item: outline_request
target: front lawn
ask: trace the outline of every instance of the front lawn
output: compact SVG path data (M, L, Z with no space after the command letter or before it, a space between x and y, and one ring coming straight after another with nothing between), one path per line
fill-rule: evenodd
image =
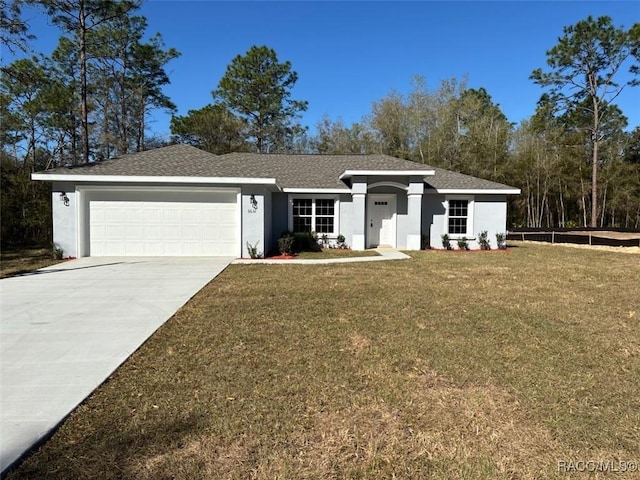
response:
M8 477L14 480L39 478L108 479L378 479L508 479L601 478L606 474L563 473L557 463L640 461L640 256L521 243L507 252L456 253L435 251L417 252L414 260L326 265L233 265L192 299L66 420L56 434ZM633 478L633 474L610 474L618 478Z
M52 248L40 248L36 247L32 248L22 247L24 248L3 248L0 254L0 278L3 278L26 273L55 264L60 262L60 260L53 260Z
M324 248L319 252L307 251L300 252L296 254L296 258L301 259L331 259L357 257L363 257L380 256L375 250L355 250L331 248Z

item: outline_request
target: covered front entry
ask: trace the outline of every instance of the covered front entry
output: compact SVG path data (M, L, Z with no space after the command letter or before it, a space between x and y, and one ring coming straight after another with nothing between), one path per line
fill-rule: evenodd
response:
M210 191L101 191L88 193L89 256L239 256L239 233L238 194L236 189Z
M397 206L396 195L392 194L368 194L367 213L368 236L367 247L372 248L382 246L396 247L396 232Z

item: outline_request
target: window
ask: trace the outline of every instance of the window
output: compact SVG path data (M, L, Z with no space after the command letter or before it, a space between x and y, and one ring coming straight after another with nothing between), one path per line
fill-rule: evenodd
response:
M448 226L447 233L451 235L456 235L463 236L469 233L470 215L470 201L466 199L448 199Z
M291 227L294 233L314 231L319 234L336 234L336 210L337 212L335 199L322 198L293 198L292 203Z

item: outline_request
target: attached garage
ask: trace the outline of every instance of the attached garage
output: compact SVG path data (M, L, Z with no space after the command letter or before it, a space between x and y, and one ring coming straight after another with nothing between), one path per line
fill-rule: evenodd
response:
M85 213L84 224L85 255L93 256L239 256L240 234L239 226L238 189L169 190L153 189L117 191L88 189L83 192Z

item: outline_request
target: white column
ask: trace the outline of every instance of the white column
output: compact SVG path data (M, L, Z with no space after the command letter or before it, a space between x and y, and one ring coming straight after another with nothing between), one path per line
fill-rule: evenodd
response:
M366 196L367 188L366 177L353 177L351 190L352 194L352 217L353 225L352 244L351 246L353 250L365 250L366 246L366 240L365 236L366 228Z
M422 200L424 189L424 184L422 178L418 179L411 178L409 185L409 188L407 193L408 203L407 214L408 218L407 247L408 250L420 250L422 245L422 231L421 227L422 215Z

